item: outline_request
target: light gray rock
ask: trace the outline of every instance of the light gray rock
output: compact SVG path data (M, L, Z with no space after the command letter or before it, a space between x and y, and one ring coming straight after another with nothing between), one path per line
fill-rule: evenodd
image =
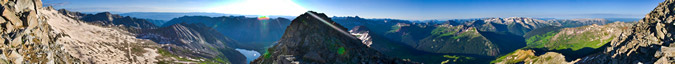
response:
M652 63L672 63L675 51L670 45L672 45L673 34L667 31L674 31L675 27L674 26L666 23L672 23L674 13L670 12L674 10L671 6L675 6L675 0L667 0L659 4L651 13L646 15L644 19L637 23L633 28L633 32L623 34L620 38L613 40L610 44L612 45L606 48L605 52L601 52L591 55L585 57L578 62L583 64L587 63L594 64L601 64L605 63L620 64L643 63L649 64Z

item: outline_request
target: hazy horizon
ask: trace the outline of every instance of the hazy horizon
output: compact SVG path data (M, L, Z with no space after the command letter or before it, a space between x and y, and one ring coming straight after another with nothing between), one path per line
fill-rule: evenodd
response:
M44 6L53 6L57 9L64 9L81 12L109 12L118 13L141 12L157 12L180 13L191 13L195 12L232 14L243 15L272 15L295 16L299 15L307 11L315 11L325 13L329 16L359 16L365 18L381 18L411 20L436 20L459 19L500 17L498 18L512 17L554 18L559 19L590 18L642 18L653 7L663 0L624 0L607 2L602 0L586 0L582 1L576 0L539 1L525 0L510 0L506 1L482 0L474 0L470 1L466 0L439 1L433 0L402 0L386 1L378 0L358 1L346 0L348 1L325 0L320 1L308 0L224 0L220 1L202 0L165 0L161 1L155 0L124 0L120 1L60 0L47 0Z

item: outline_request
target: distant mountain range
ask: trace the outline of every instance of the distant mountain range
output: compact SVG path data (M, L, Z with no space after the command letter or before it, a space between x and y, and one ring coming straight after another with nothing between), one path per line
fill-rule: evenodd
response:
M205 26L209 28L212 28L220 33L224 36L233 37L232 39L242 43L237 45L236 44L237 48L241 48L255 50L260 51L267 47L272 45L272 44L280 39L286 28L290 23L290 19L280 18L272 18L264 20L260 20L256 18L252 18L241 16L224 16L218 17L196 16L185 16L183 17L175 18L163 24L161 27L166 27L177 24L197 24Z
M358 26L362 29L370 29L365 33L359 32L360 36L367 34L367 39L370 44L366 46L382 53L385 55L407 59L424 63L429 63L445 61L447 55L452 56L476 58L482 59L461 59L464 61L456 61L450 63L482 62L487 61L498 56L504 55L512 51L528 46L526 39L550 32L550 30L538 30L536 29L563 28L570 28L596 24L603 25L619 21L624 22L630 22L634 19L619 18L615 19L569 19L535 18L518 17L498 18L455 19L442 21L433 20L421 21L415 21L392 19L367 19L356 16L354 17L332 17L331 19L341 26L350 29ZM170 41L175 39L184 40L190 40L199 41L203 39L210 39L214 38L217 40L206 40L206 42L223 42L224 44L215 46L227 46L225 50L229 50L235 48L252 49L264 53L274 53L269 51L268 47L278 44L279 40L284 40L282 35L289 30L285 27L290 26L291 20L281 17L261 20L252 15L232 15L216 13L168 13L146 12L136 12L132 13L125 13L118 15L107 13L88 14L76 13L68 13L72 15L79 15L83 20L104 25L110 24L115 25L121 25L139 28L144 28L148 29L159 28L164 30L155 29L150 31L144 29L138 30L129 30L135 32L139 32L139 37L152 40L159 43L178 42L183 42L175 45L188 45L188 47L195 47L194 45L189 45L183 41ZM181 35L181 31L191 33L199 33L197 38L175 37L169 37L173 35ZM109 16L113 19L129 19L135 21L114 24L115 20L100 18ZM173 28L175 29L181 26L188 27L175 32L163 33L168 28ZM242 57L238 55L229 55L228 57ZM206 45L199 45L197 47L210 47ZM402 53L401 51L414 52L412 53ZM214 36L211 35L223 35L224 37ZM424 56L411 56L413 55L426 55ZM206 57L218 57L216 56L203 56ZM212 51L202 51L205 52L214 52ZM200 54L198 53L188 53L191 54ZM220 52L223 53L231 53L229 52Z
M122 13L118 15L125 16L129 16L139 18L150 19L159 20L168 21L175 18L186 16L203 16L212 17L229 16L241 16L250 17L252 18L259 17L259 15L250 15L232 14L216 13L198 12L187 12L183 13L177 12L130 12L126 13ZM273 18L280 18L293 19L296 17L294 16L285 16L275 15L271 15L266 17Z
M618 21L605 19L560 19L516 17L502 18L457 19L442 21L413 21L393 19L365 19L357 16L353 17L334 17L330 18L338 25L348 29L356 27L360 29L369 29L352 34L367 37L359 39L366 40L357 42L370 42L358 44L367 44L366 48L374 49L371 51L383 52L382 55L405 59L408 61L415 61L423 63L432 63L446 61L458 57L465 58L460 61L453 61L448 63L484 62L493 60L498 57L524 47L529 46L527 39L531 39L561 28L571 28L596 24L601 25L609 24ZM282 18L259 19L254 17L240 16L225 16L215 13L129 13L117 15L108 13L86 14L79 13L62 10L65 15L88 22L93 24L121 26L126 26L130 32L138 33L137 38L152 40L160 44L172 44L175 46L168 46L164 48L175 55L194 57L204 57L219 61L216 59L230 59L226 62L233 63L243 63L233 58L243 58L243 55L238 55L234 48L250 49L276 57L284 56L275 54L286 54L272 51L281 51L292 52L288 50L277 50L278 46L290 46L288 45L278 45L282 41L295 38L283 37L283 34L288 33L287 27L292 25L290 19ZM156 15L167 14L163 18L174 17L167 21L161 20L154 20L150 18L139 18L131 16L140 16L145 15ZM322 63L335 63L330 60L322 60L314 57L302 57L308 59L302 60L293 60L289 61L308 61ZM332 52L327 51L319 53L315 51L311 55L321 55ZM270 61L264 60L256 60L256 63L267 63ZM191 50L198 51L202 53L186 52L174 52L177 51L189 51ZM304 23L303 20L294 19L294 21ZM213 47L218 50L208 50ZM260 56L264 59L270 56ZM310 51L308 50L294 50L297 51ZM467 58L479 58L477 59L465 59ZM200 44L196 42L201 42L206 44ZM275 47L268 49L271 46Z
M529 37L528 33L533 30L537 29L545 29L555 27L570 28L595 24L602 25L615 22L603 19L551 19L545 20L521 17L499 18L464 19L442 21L415 22L403 20L389 19L365 19L357 17L333 17L332 19L337 23L347 28L351 28L355 26L364 26L371 30L369 36L372 36L372 47L379 51L383 52L387 55L404 58L409 58L414 61L417 61L425 63L438 62L445 60L438 60L445 58L444 55L459 56L466 56L476 58L484 58L480 60L473 59L455 63L474 62L480 62L485 61L485 58L489 59L498 56L503 55L515 50L526 46L526 36ZM418 53L400 53L401 51L418 52ZM428 56L406 56L408 55L430 55ZM396 51L388 51L394 48L396 48ZM427 53L419 53L421 51L426 52ZM404 46L395 46L397 45L406 45ZM544 33L549 31L543 31ZM542 32L541 30L537 32Z
M271 64L275 63L286 64L294 63L321 64L327 63L348 64L366 63L371 64L394 64L411 63L411 62L386 56L362 43L361 40L347 32L347 29L336 23L332 21L324 14L310 11L304 14L299 16L291 22L283 36L277 44L267 50L264 55L260 57L251 63L258 64Z
M246 58L242 54L237 51L233 47L240 44L224 35L209 27L202 24L188 24L184 23L178 24L174 24L165 27L161 27L146 19L142 19L133 17L125 16L121 16L117 14L112 14L108 12L104 12L93 14L86 14L75 12L68 11L64 9L59 9L59 13L65 16L91 24L103 26L114 27L120 27L117 29L122 29L129 32L134 34L137 39L147 39L152 41L156 44L159 44L163 45L159 48L163 49L159 53L171 58L182 59L188 59L186 60L178 60L185 62L216 63L226 63L245 64ZM164 61L167 62L174 62L172 61ZM204 58L206 59L199 59Z
M193 64L197 63L210 64L291 64L295 63L322 64L404 64L427 63L456 64L485 64L489 63L506 64L564 64L568 63L595 64L673 64L674 53L675 20L671 11L675 10L675 0L667 0L660 4L644 18L637 22L633 19L618 18L614 19L563 19L518 17L500 18L488 18L414 21L394 19L366 19L358 17L329 17L322 13L310 11L293 18L277 18L261 19L253 17L239 16L185 16L193 13L181 14L166 13L166 17L155 17L162 18L175 17L168 20L159 20L114 14L107 12L91 14L68 11L64 9L56 10L51 7L42 7L41 0L5 0L0 2L0 25L1 43L0 64L67 64L82 63L86 64L101 63L146 64ZM247 62L248 57L235 49L249 49L264 53L252 62ZM148 15L157 15L165 13L153 13Z
M333 17L330 19L343 26L349 29L358 26L367 27L372 46L371 48L384 53L384 55L410 59L413 61L419 61L423 63L428 63L444 61L446 55L477 58L483 59L464 59L465 61L454 63L459 63L481 61L490 61L488 60L526 46L526 38L540 33L528 34L531 30L555 27L568 28L590 25L595 24L602 25L618 21L614 20L602 19L562 19L540 18L513 17L507 18L488 18L466 19L456 19L444 21L413 21L393 19L366 19L357 17ZM266 48L278 43L283 33L287 31L287 27L292 22L288 19L284 18L274 18L262 20L253 17L239 16L216 16L218 14L211 14L215 16L180 16L167 21L160 22L154 21L141 21L145 23L160 24L156 27L168 27L179 24L203 25L205 27L212 28L223 35L231 38L234 42L226 45L230 47L249 49L255 50L264 53L268 53ZM163 14L161 13L132 13L141 15L146 14ZM187 13L183 14L174 13L173 15L188 15ZM416 52L414 53L401 53L401 51ZM208 13L194 13L195 15L202 14L210 14ZM419 55L421 54L427 56L409 56L412 55ZM536 31L545 33L549 31ZM390 51L395 49L399 51Z

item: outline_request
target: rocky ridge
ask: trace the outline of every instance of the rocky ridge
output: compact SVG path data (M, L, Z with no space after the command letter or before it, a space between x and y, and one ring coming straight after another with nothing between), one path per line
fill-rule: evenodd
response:
M540 56L535 55L535 51L531 50L517 50L509 54L505 55L499 59L496 60L501 62L497 62L494 64L514 64L518 63L527 64L569 64L570 62L565 61L565 56L559 53L553 52L546 52L545 54L539 55Z
M564 27L576 27L590 25L595 24L599 25L603 25L614 22L606 19L600 19L596 18L594 19L560 19L548 20L553 23L551 24L554 25Z
M219 33L213 29L207 27L199 24L186 24L176 24L171 26L154 29L139 30L137 37L143 39L148 39L158 43L162 45L162 48L166 50L170 53L185 58L195 59L199 58L212 59L223 59L215 61L224 61L222 63L245 64L245 57L233 48L228 47L236 44L235 41L228 38Z
M361 40L362 40L362 43L369 47L370 47L371 44L372 46L372 40L370 34L369 36L370 31L367 27L363 26L357 26L355 27L350 30L349 29L350 34L351 34L355 36Z
M117 14L113 14L109 12L104 12L93 14L85 14L78 12L74 12L63 9L59 9L58 12L61 13L66 16L70 17L74 19L81 20L88 23L100 25L113 25L118 26L116 25L124 26L137 29L144 28L148 29L149 28L157 28L157 25L156 25L150 21L145 19L141 19L127 16L121 16Z
M533 29L552 25L550 24L552 23L547 21L538 19L519 17L512 17L508 18L489 18L478 20L472 21L474 22L464 23L472 27L476 27L478 30L483 31L502 32L506 32L517 35L523 35L529 31Z
M268 49L265 54L252 62L252 64L263 64L278 63L282 64L295 63L309 64L316 63L367 63L373 64L378 63L390 64L391 63L409 63L402 60L391 58L386 57L382 54L375 50L367 47L366 45L362 44L360 40L348 33L346 33L346 29L338 24L335 23L331 20L325 20L330 19L323 14L310 11L306 13L299 16L291 22L291 25L287 28L285 33L281 40L274 46Z
M675 21L675 14L671 11L675 11L675 0L666 0L661 3L652 11L648 14L643 19L636 23L632 29L632 32L627 32L623 33L616 39L610 42L608 47L601 52L578 59L579 63L606 63L619 64L617 63L628 64L644 63L648 64L653 63L662 64L675 63L675 54L675 47L673 47L673 41L675 33L675 25L673 21Z
M527 46L509 54L502 56L494 61L492 63L503 63L507 64L516 63L535 63L542 62L546 63L557 62L573 63L575 59L582 57L586 55L594 53L598 49L604 49L603 47L612 40L617 38L621 33L630 32L629 28L634 24L620 22L617 22L604 25L599 25L595 24L591 25L572 28L566 28L551 30L546 33L541 33L537 35L531 37L527 39ZM555 60L547 59L539 59L543 57L547 57L556 58ZM548 29L553 29L558 27L552 27ZM556 56L546 56L552 54ZM522 53L526 51L528 53ZM567 62L571 60L573 62ZM539 55L532 55L537 54Z
M535 47L539 48L544 47L552 49L565 49L570 48L573 50L577 50L585 47L596 48L600 47L614 39L619 36L620 36L620 34L625 32L629 32L629 28L631 28L633 24L620 22L614 22L616 23L612 23L604 25L599 25L595 24L591 25L572 28L565 28L554 31L551 31L547 33L543 33L538 35L536 35L527 39L528 44L527 42L528 47Z
M67 15L70 14L79 14L77 13L69 13L55 10L50 7L43 8L40 0L2 0L1 3L2 18L0 18L0 26L2 26L0 34L2 34L0 41L6 43L0 46L0 63L12 63L17 64L30 63L59 64L88 63L124 63L133 64L138 63L142 64L149 63L193 63L182 61L178 57L171 56L167 56L166 51L161 48L162 46L150 40L136 38L136 34L126 30L127 28L115 26L103 26L90 23L86 20L80 19L87 16ZM102 17L114 17L113 20L102 20L105 21L115 23L115 21L132 21L134 20L114 20L117 19L124 19L124 17L116 17L104 13ZM153 25L139 25L137 24L135 28Z
M76 63L81 60L79 60L71 56L67 52L62 50L62 45L58 44L54 38L58 38L63 35L53 34L52 29L47 20L49 17L45 16L44 12L50 8L43 8L41 0L2 0L0 3L1 8L0 9L2 17L0 19L0 27L1 25L0 32L1 36L0 41L5 44L0 44L0 63L7 64L14 63L12 64L33 63Z
M280 39L284 32L284 31L291 21L289 19L281 18L260 19L242 16L222 16L218 17L200 16L182 16L184 17L179 17L166 22L161 27L167 27L172 25L185 23L186 24L199 24L205 26L205 28L210 28L214 29L218 32L224 36L231 37L230 39L237 41L238 45L230 45L230 47L247 49L259 51L263 51L265 47L269 47L270 46L279 39Z

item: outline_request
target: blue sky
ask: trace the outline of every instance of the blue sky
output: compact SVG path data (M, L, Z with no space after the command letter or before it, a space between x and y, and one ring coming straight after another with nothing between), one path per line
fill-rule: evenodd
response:
M291 0L199 0L42 0L47 5L51 5L58 9L65 9L83 12L99 12L106 11L123 13L128 12L209 12L233 14L266 15L298 15L307 10L311 10L324 13L331 16L357 16L368 18L387 18L413 20L451 19L477 18L490 17L534 17L557 18L640 18L650 11L663 0Z

